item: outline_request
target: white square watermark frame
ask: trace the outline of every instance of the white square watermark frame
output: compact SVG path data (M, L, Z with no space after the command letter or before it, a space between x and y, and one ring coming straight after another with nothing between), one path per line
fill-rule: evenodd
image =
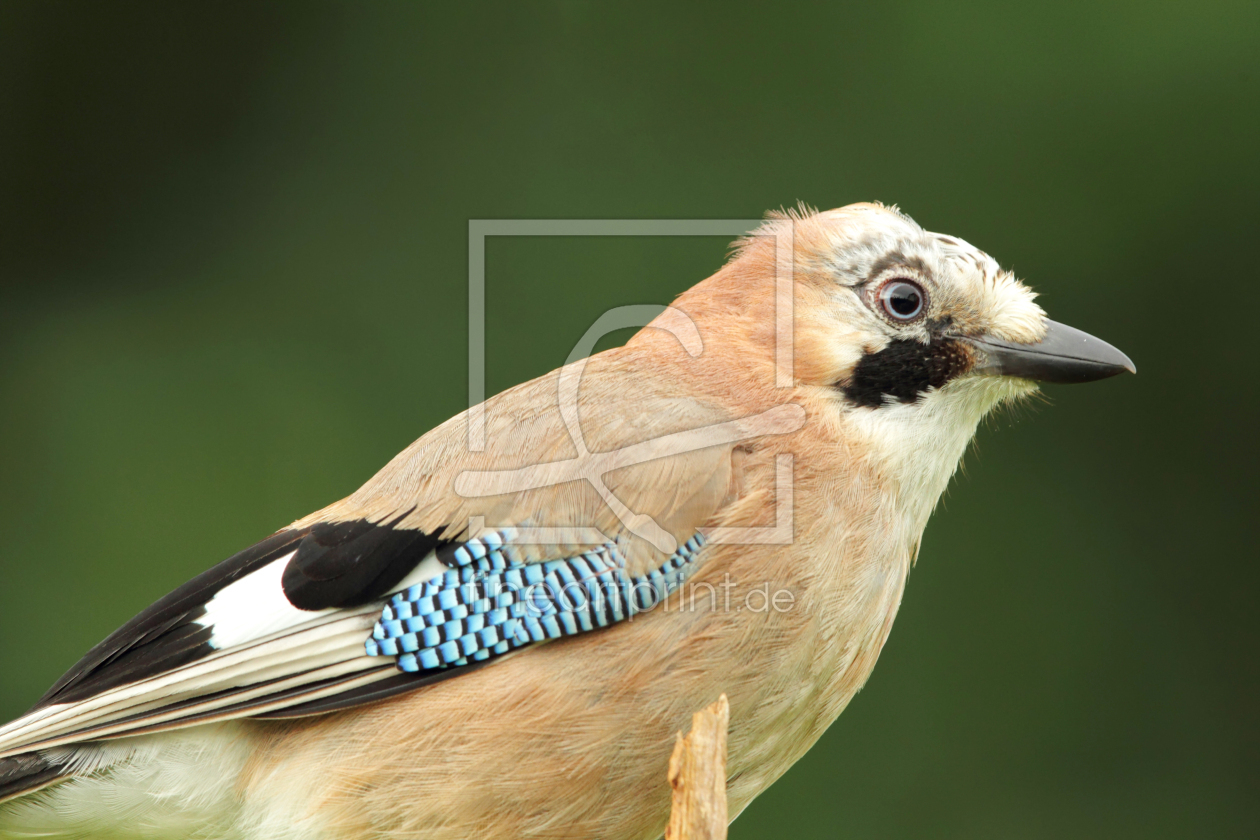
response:
M486 239L491 236L542 237L598 236L605 237L718 236L734 238L753 235L775 238L775 387L785 390L793 386L793 224L788 219L772 233L757 233L761 219L470 219L468 232L468 393L469 397L467 446L473 453L485 450L486 282ZM707 535L709 542L740 544L789 544L792 540L792 455L783 453L776 458L776 525L764 527L711 529ZM649 307L624 307L647 319L666 310L663 306ZM570 423L570 429L581 449L580 432ZM603 335L591 332L587 335L590 344ZM616 507L621 504L609 494L604 498ZM603 332L628 325L620 322ZM484 521L470 524L485 528Z

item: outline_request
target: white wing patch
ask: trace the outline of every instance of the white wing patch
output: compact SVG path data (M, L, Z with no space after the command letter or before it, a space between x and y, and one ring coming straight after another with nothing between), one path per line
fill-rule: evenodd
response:
M258 570L225 587L204 605L205 614L195 621L201 626L213 628L209 644L216 649L222 650L248 643L307 623L337 611L333 608L316 611L305 611L292 606L284 594L281 581L284 570L295 551L275 560ZM400 591L443 574L446 568L431 551L393 591Z
M307 622L332 610L309 612L294 608L284 595L281 579L286 566L297 550L275 560L258 570L225 587L204 605L205 613L196 623L213 629L209 644L220 650L240 645Z

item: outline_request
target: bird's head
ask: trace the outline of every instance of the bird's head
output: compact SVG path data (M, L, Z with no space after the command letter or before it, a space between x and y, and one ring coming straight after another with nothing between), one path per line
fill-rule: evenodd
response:
M795 375L799 381L835 387L853 407L875 410L896 406L922 404L934 393L984 392L993 402L1033 390L1035 382L1085 382L1135 370L1126 355L1096 338L1048 319L1029 288L987 254L956 237L925 231L903 213L877 205L860 204L822 213L776 215L755 237L763 249L787 229L793 243L793 278L796 289Z
M857 204L825 212L778 213L738 244L736 255L703 296L707 324L724 314L727 335L742 335L760 348L756 355L777 358L780 384L785 363L793 386L819 394L833 417L887 456L886 461L932 496L942 489L984 414L999 404L1034 391L1038 382L1084 382L1135 369L1127 357L1109 344L1047 318L1032 290L988 255L957 237L929 232L895 209L873 204ZM791 349L783 354L785 300L785 277L791 300ZM678 302L686 310L695 305L685 297Z

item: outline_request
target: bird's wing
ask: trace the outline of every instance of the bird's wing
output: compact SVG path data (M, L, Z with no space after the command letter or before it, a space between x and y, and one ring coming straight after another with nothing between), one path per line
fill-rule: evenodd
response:
M367 702L457 675L527 645L605 626L650 607L682 580L702 556L699 529L732 499L734 450L760 430L756 425L730 430L721 412L695 400L636 384L632 412L600 415L600 386L580 423L591 441L575 442L556 405L555 384L545 376L485 404L485 448L468 447L468 418L458 417L420 439L356 494L234 556L155 603L87 654L24 717L0 729L0 757L75 742L135 734L228 718L314 714ZM616 455L589 474L574 470L572 463L583 450ZM726 429L696 438L694 429Z

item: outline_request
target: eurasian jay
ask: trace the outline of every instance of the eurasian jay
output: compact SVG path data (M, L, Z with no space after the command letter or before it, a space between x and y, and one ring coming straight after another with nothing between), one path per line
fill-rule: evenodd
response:
M1126 356L1097 338L1048 320L1029 289L984 253L958 238L927 232L894 208L863 203L827 212L778 213L741 242L724 268L684 293L627 343L503 392L425 434L355 492L235 555L162 598L85 655L25 715L0 730L0 836L190 838L257 840L592 838L647 840L661 836L668 814L667 764L675 733L723 692L730 698L729 802L735 816L807 751L867 680L893 623L928 518L985 413L1035 390L1035 381L1084 382L1135 369Z

